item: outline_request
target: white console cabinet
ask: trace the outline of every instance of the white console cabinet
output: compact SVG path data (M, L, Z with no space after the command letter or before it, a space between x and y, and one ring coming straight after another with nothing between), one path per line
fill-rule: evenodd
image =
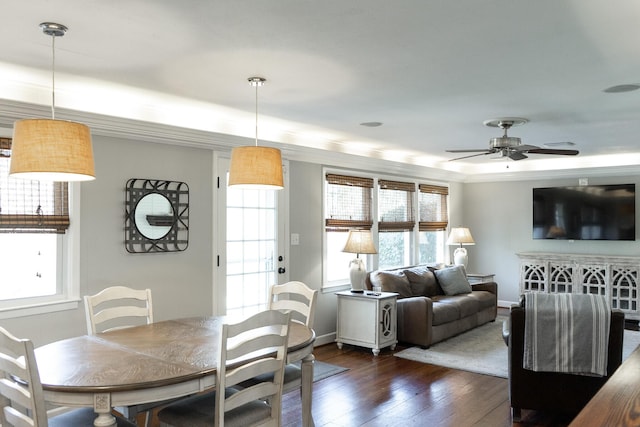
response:
M380 349L389 346L393 351L397 343L397 293L385 292L375 295L368 291L364 293L353 293L349 291L335 293L338 299L337 310L337 328L336 341L338 348L342 348L344 343L371 348L375 357L380 353Z
M533 291L552 293L589 293L602 295L608 298L612 308L623 310L627 319L640 320L640 294L639 283L640 257L545 253L519 253L520 263L520 292Z

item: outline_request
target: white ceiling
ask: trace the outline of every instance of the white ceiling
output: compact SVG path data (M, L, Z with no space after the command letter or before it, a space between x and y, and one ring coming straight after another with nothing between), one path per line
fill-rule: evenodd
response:
M0 99L50 105L52 42L37 26L43 21L57 22L70 27L65 37L56 39L56 105L61 108L148 121L251 138L255 131L255 90L246 82L249 76L264 76L268 83L258 91L260 139L336 151L467 173L486 173L510 167L512 171L604 166L634 166L640 164L640 90L623 93L604 93L603 89L620 84L640 84L640 2L633 0L457 0L453 1L399 0L186 0L33 0L3 2L3 24L0 29ZM509 131L528 145L572 141L581 154L576 157L532 155L519 162L482 156L453 163L447 149L488 149L489 139L501 135L501 130L483 126L484 120L507 116L525 117L531 122ZM380 127L364 127L362 122L383 122Z

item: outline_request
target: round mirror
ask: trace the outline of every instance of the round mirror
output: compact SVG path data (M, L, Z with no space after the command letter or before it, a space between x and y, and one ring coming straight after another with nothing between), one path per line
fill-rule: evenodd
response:
M174 211L170 202L165 196L158 193L149 193L140 199L135 209L135 223L136 227L141 234L149 239L157 240L165 236L171 229L174 223Z

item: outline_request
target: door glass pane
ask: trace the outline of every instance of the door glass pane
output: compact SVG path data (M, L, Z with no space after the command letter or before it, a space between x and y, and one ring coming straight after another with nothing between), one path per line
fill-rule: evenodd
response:
M227 246L227 292L226 311L228 315L247 316L267 308L269 287L277 282L277 238L276 192L272 190L244 190L227 186Z

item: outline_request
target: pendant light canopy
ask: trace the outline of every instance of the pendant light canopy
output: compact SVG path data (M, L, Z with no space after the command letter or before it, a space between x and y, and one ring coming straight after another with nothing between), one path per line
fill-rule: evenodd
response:
M10 176L34 180L49 181L85 181L95 179L94 163L90 130L85 124L55 119L55 38L63 36L68 28L60 24L46 22L39 25L45 34L51 36L53 53L52 68L52 119L23 119L15 122L11 149Z
M284 188L283 181L282 162L280 150L275 148L258 146L258 102L257 97L258 87L263 85L267 80L260 77L250 77L248 80L250 84L256 88L256 113L255 146L249 146L237 147L232 150L229 174L229 186L248 189L280 189Z

